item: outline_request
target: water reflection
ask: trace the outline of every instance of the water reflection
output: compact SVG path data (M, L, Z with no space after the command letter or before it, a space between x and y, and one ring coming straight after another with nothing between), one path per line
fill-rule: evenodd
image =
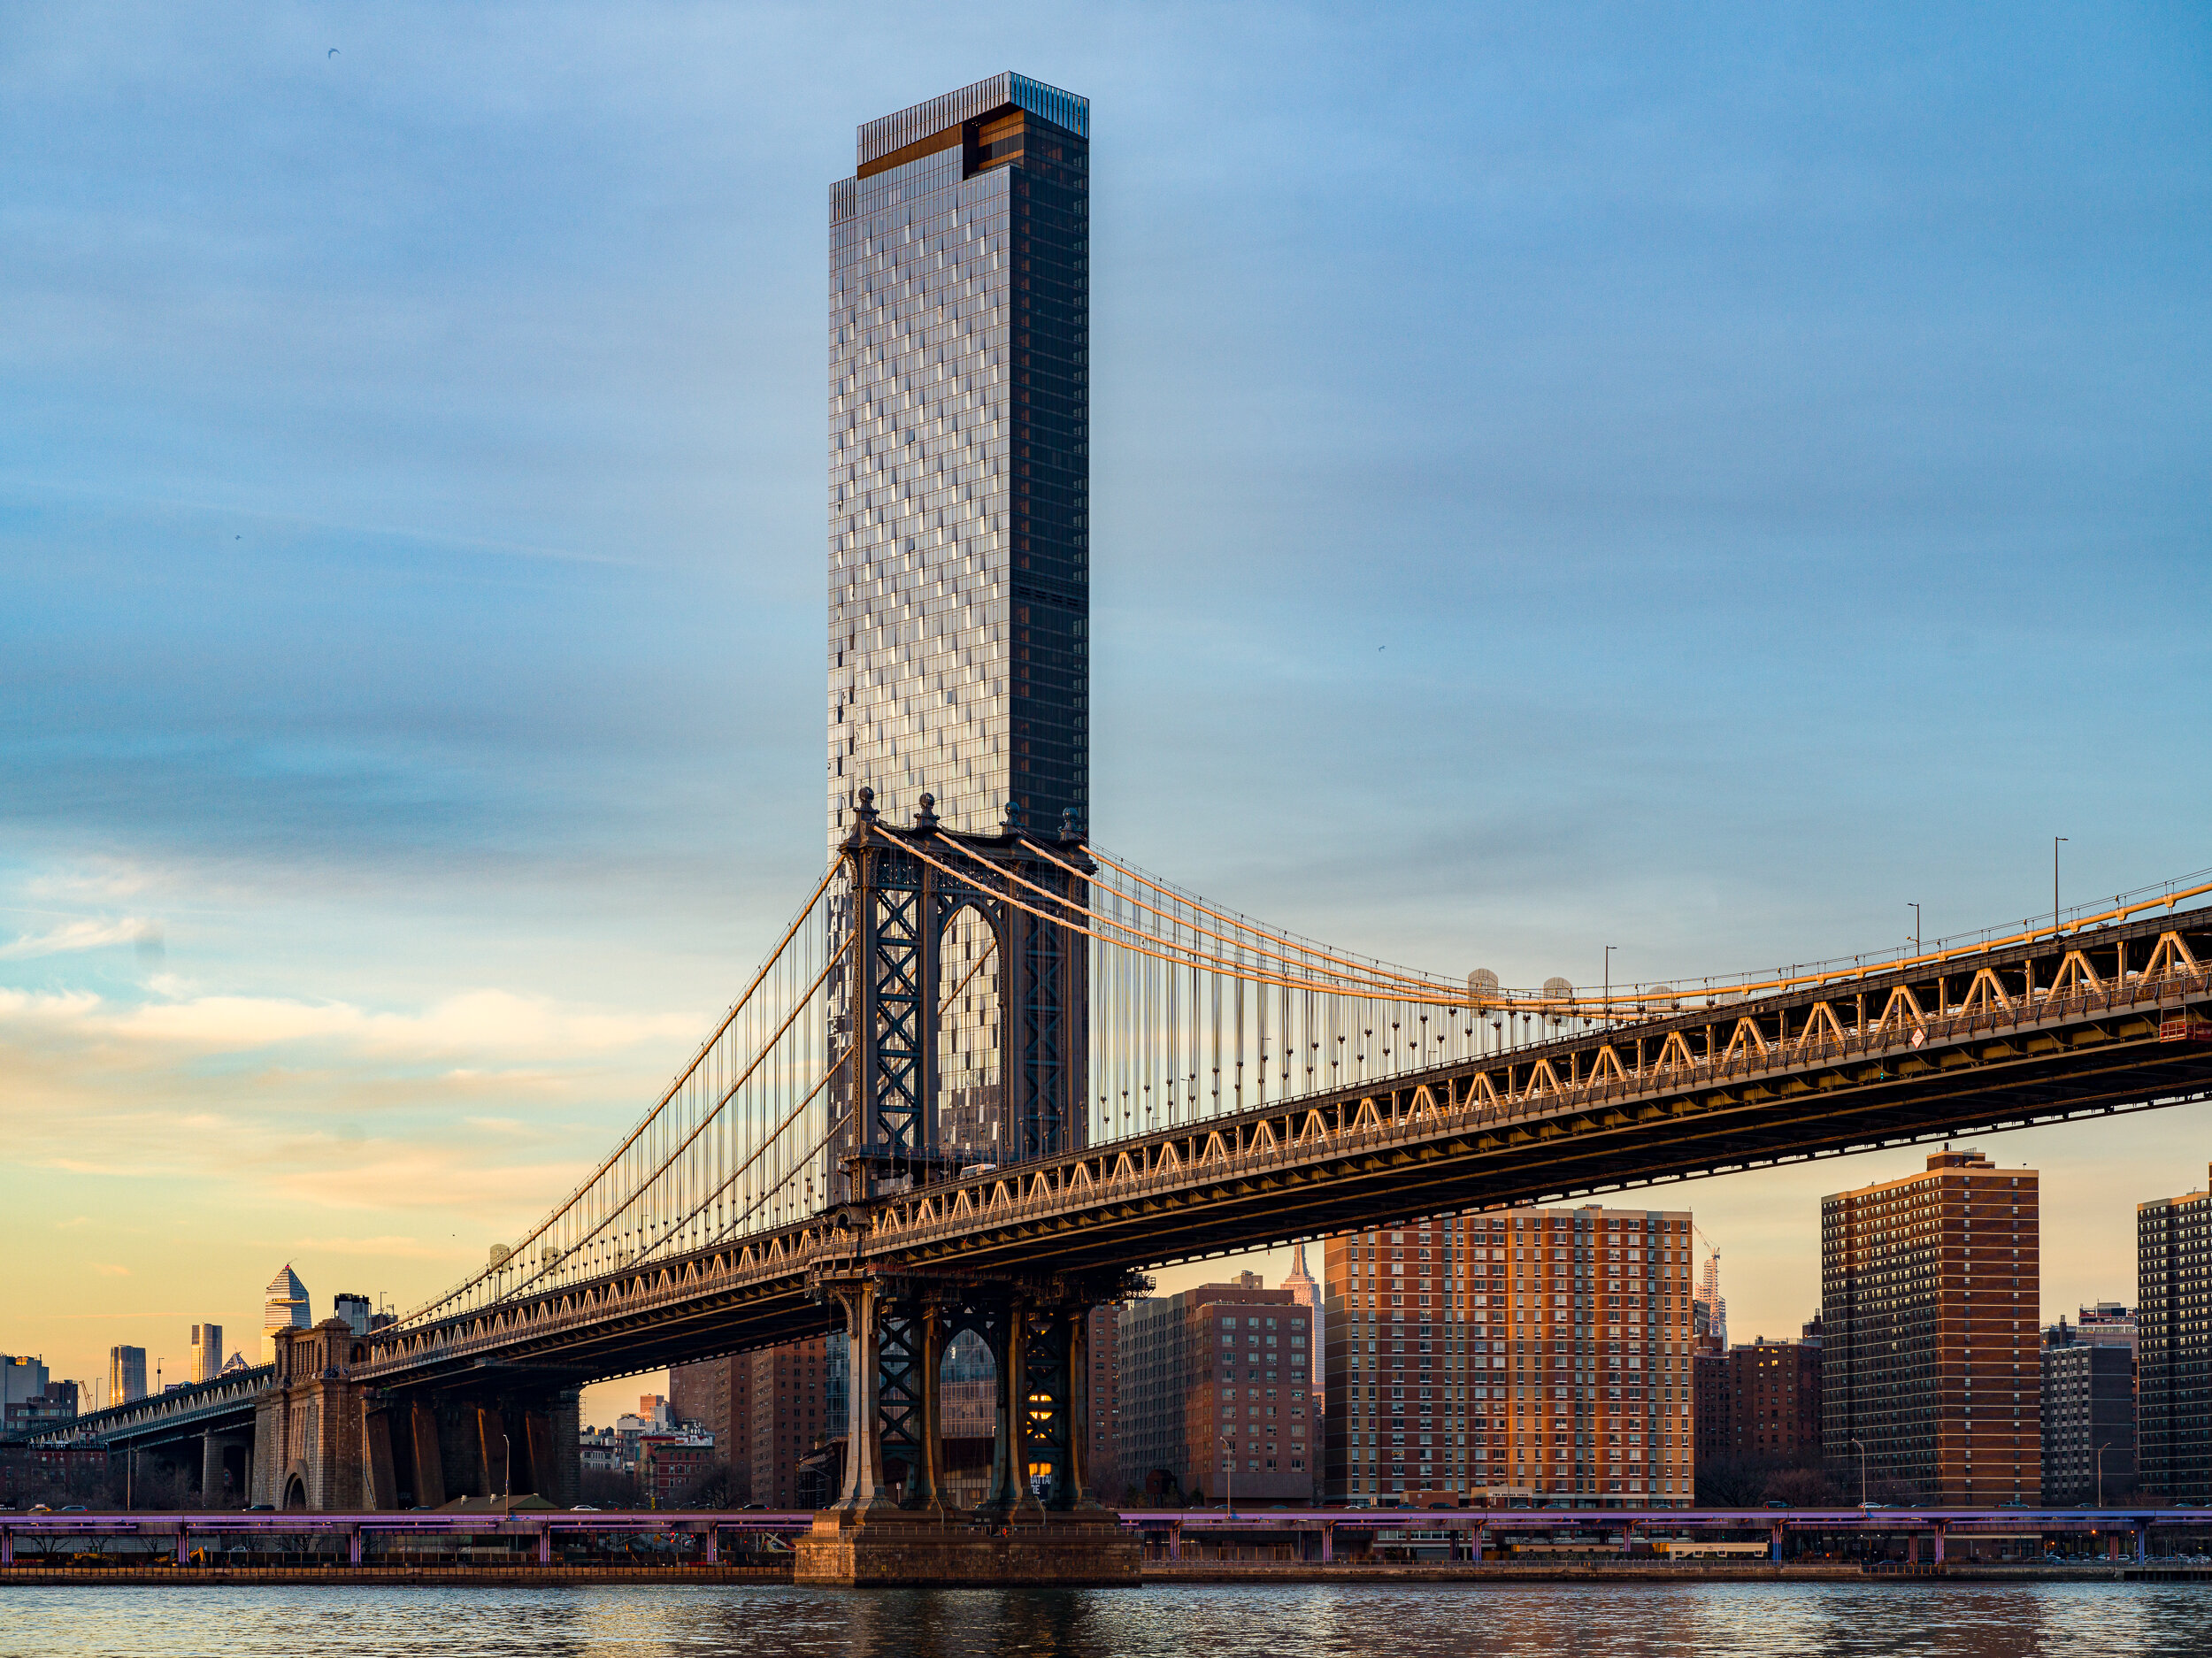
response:
M1932 1658L2119 1658L2212 1651L2204 1629L2212 1585L1949 1585L1904 1581L1882 1584L1638 1585L1179 1585L1118 1590L829 1593L775 1586L633 1585L570 1588L13 1588L0 1590L0 1652L40 1657L139 1651L259 1658L329 1654L334 1658L608 1658L611 1654L951 1658L1035 1653L1065 1658L1455 1658L1494 1654L1522 1658L1843 1658L1924 1654Z

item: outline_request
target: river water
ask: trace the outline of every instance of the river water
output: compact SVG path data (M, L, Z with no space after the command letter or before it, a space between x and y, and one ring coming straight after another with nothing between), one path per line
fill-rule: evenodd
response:
M1908 1654L1954 1658L2212 1654L2212 1585L1939 1585L1908 1581L1874 1584L1538 1585L1180 1585L1132 1589L826 1592L773 1585L626 1585L540 1588L138 1587L0 1588L0 1654L221 1654L223 1658L596 1658L599 1654L964 1658L1032 1653L1079 1658L1450 1658L1494 1654L1543 1658L1848 1658Z

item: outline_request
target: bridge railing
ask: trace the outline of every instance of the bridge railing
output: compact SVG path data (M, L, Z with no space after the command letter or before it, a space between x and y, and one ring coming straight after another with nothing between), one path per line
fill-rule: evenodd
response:
M1647 1054L1641 1066L1624 1065L1620 1074L1573 1081L1530 1075L1521 1085L1479 1095L1455 1072L1463 1092L1442 1088L1437 1107L1449 1121L1502 1125L1764 1076L1850 1058L1908 1058L1925 1048L1937 1051L1980 1033L2056 1024L2103 1012L2212 994L2212 965L2174 957L2156 972L2014 998L2008 1008L1992 1000L1885 1024L1871 1009L1864 1025L1846 1026L1841 1037L1797 1038L1660 1066ZM938 1189L935 1221L898 1224L902 1238L930 1238L975 1225L1040 1218L1066 1208L1070 1195L1063 1184L1036 1185L1050 1163L1068 1167L1082 1156L1100 1159L1102 1170L1127 1145L1174 1140L1171 1131L1097 1144L1084 1152L1012 1166ZM1129 1174L1100 1177L1094 1186L1117 1201L1177 1191L1206 1174L1202 1163L1180 1153L1174 1160L1141 1158ZM1435 1123L1409 1111L1365 1121L1347 1110L1352 1120L1330 1134L1327 1151L1397 1144L1435 1132ZM1231 1153L1237 1172L1256 1176L1299 1163L1316 1154L1313 1146L1278 1133L1263 1144L1239 1143ZM1298 1112L1318 1102L1348 1107L1358 1096L1340 1091L1252 1108L1251 1116ZM1502 1071L1532 1071L1526 1055L1499 1057ZM1217 1130L1232 1120L1225 1112L1192 1126ZM1734 1008L1732 1016L1748 1021L1755 1010ZM1716 1022L1724 1042L1732 1020ZM971 1194L967 1209L957 1208L962 1187Z

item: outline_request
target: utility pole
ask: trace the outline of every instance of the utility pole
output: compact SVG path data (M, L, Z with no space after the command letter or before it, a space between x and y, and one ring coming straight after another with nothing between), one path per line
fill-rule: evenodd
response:
M2054 837L2053 850L2054 934L2057 933L2061 925L2060 904L2060 860L2059 847L2067 841L2068 837Z

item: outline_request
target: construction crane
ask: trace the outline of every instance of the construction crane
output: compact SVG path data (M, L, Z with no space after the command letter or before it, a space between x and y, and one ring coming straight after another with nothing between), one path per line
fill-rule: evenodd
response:
M1724 1339L1725 1326L1724 1299L1719 1293L1719 1252L1708 1235L1693 1222L1693 1235L1707 1252L1707 1262L1693 1288L1693 1300L1705 1302L1709 1333L1717 1339Z

